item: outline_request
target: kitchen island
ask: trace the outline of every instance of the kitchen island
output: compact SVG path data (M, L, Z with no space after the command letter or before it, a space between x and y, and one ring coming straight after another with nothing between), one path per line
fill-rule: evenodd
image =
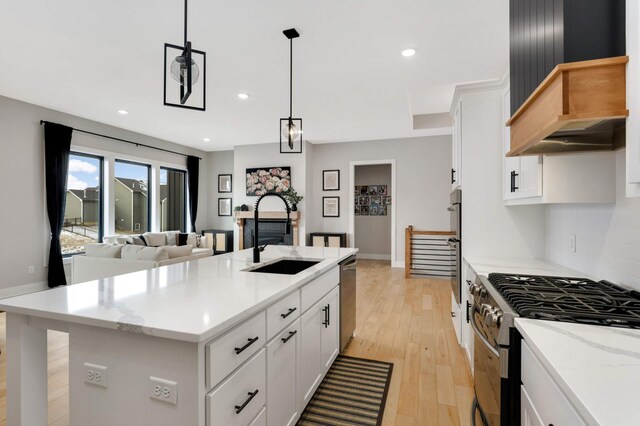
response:
M317 264L295 275L273 274L250 272L256 265L249 250L98 280L2 300L0 308L7 312L7 424L35 426L47 424L47 329L69 332L69 370L70 424L75 425L114 425L133 424L197 426L266 424L266 412L275 419L270 424L294 424L338 353L339 339L339 320L338 263L355 253L357 249L337 248L268 246L262 255L264 265L282 258L318 260Z

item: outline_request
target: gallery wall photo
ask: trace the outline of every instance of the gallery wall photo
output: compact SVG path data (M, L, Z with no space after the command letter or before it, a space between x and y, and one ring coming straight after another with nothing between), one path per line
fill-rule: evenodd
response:
M392 202L392 196L389 196L388 185L360 185L354 187L354 200L355 216L388 216L388 206L390 206Z

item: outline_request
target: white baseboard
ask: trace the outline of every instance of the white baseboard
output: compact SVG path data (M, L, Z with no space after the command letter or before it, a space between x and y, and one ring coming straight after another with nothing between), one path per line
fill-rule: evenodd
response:
M0 299L17 296L30 293L41 291L48 289L48 282L36 282L38 283L33 283L16 286L0 289Z
M357 257L358 259L379 260L391 260L391 256L390 255L382 254L371 254L357 252Z
M394 268L405 268L405 262L403 261L392 261L392 265L390 265Z

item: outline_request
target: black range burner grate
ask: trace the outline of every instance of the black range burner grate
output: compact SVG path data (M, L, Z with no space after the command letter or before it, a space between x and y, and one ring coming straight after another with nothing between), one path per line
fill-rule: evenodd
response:
M489 280L498 291L521 317L631 328L640 328L640 293L622 288L606 281L597 282L587 279L581 278L504 274L489 274Z

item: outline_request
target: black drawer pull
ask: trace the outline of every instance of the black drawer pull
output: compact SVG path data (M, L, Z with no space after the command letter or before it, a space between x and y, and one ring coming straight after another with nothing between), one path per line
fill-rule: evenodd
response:
M325 326L325 328L328 328L329 324L329 305L326 305L322 310L324 313L324 320L321 324Z
M239 406L237 405L235 406L235 410L236 414L239 414L254 397L258 394L259 390L257 389L253 392L248 392L249 398L246 400L245 400L243 404Z
M290 331L288 336L285 338L283 338L281 339L283 343L285 343L289 341L297 332L297 330L293 330L295 331Z
M242 352L258 340L260 338L257 336L254 338L250 338L248 339L248 343L243 346L240 348L234 348L236 353L236 354L240 354Z
M286 314L281 314L281 316L283 319L288 317L290 315L298 309L294 307L295 308L290 308Z

